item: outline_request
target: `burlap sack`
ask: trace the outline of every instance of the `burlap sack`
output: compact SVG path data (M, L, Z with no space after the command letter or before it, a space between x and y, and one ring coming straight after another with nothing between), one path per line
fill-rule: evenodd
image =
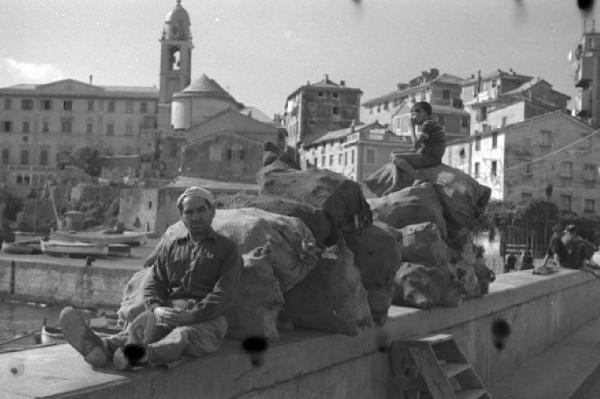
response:
M402 262L401 266L397 272L394 279L395 289L394 293L393 304L399 306L413 307L423 309L429 309L436 306L445 306L454 307L459 305L462 301L461 287L456 281L447 266L436 267L410 262Z
M278 339L277 320L279 312L283 309L284 299L277 279L273 273L271 245L267 244L243 255L244 264L237 299L226 315L228 322L227 337L241 339L252 336L264 337L268 339Z
M325 169L314 168L300 171L295 169L279 170L272 171L271 165L261 168L257 173L257 180L259 187L259 194L287 198L312 205L326 212L336 227L345 231L359 231L372 223L372 215L368 204L362 192L360 184L349 179L344 175Z
M404 226L401 230L403 236L402 253L402 261L411 262L436 267L447 266L448 262L448 247L446 243L442 238L439 229L436 224L429 222L423 223Z
M336 243L338 239L337 230L331 220L323 210L319 209L308 203L286 198L271 196L249 196L245 202L245 207L251 207L261 209L273 213L281 215L295 217L303 221L310 230L314 237L316 245L320 247L330 246Z
M298 218L284 216L254 208L242 208L238 209L218 209L212 224L215 231L231 239L237 243L242 253L248 252L267 243L271 244L274 273L279 280L282 292L286 292L303 279L316 266L319 251L315 244L315 240L307 226Z
M144 269L137 271L130 279L126 285L121 302L120 307L117 312L118 318L123 324L133 321L139 314L145 310L145 307L143 297L143 287L146 281L147 281L151 278L150 268L144 268Z
M303 281L284 294L285 302L285 318L292 320L295 327L318 330L349 335L356 335L361 327L370 327L372 323L367 297L367 293L361 282L360 272L354 263L354 256L348 248L333 246L326 249L316 266Z
M414 183L414 178L405 172L397 168L397 167L393 162L389 162L367 177L364 182L370 191L379 197L395 192L410 186Z
M402 228L408 225L430 222L436 224L443 238L446 239L446 222L443 215L443 209L438 196L432 184L428 182L419 182L414 185L392 193L379 198L371 198L367 200L372 210L374 219L384 222L396 228Z
M475 179L463 172L457 169L443 164L434 167L421 169L417 172L421 178L432 183L442 203L445 217L447 221L451 222L459 227L471 227L475 226L490 198L491 194L491 190L489 187L479 184Z
M379 325L383 325L387 317L389 307L392 301L394 286L393 282L394 276L401 263L401 255L402 235L393 233L379 225L373 224L359 233L345 233L344 237L348 248L353 252L355 263L360 271L362 283L368 293L368 300L373 320Z

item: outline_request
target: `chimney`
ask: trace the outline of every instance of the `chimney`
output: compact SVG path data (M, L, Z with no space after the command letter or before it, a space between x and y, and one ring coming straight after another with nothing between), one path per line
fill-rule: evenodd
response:
M325 82L328 83L329 82L329 78L328 74L323 75L325 76Z
M341 86L345 86L345 80L341 80L340 83Z
M93 75L89 75L89 84L92 85L93 79Z

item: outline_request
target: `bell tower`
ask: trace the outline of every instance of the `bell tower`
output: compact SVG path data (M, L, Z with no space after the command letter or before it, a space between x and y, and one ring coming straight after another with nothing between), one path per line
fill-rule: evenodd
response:
M159 97L158 127L163 135L170 135L172 130L171 125L171 102L173 94L182 90L190 84L191 80L191 54L193 47L190 29L190 18L188 13L181 5L181 0L177 0L175 8L167 15L160 40L161 45Z

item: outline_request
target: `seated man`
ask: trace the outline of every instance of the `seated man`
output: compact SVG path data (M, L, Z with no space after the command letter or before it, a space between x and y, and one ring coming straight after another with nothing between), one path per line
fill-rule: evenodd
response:
M147 364L153 366L177 361L184 355L198 356L219 349L227 329L227 324L224 314L233 303L238 290L243 264L243 260L235 243L229 239L216 233L211 227L215 212L213 195L207 190L197 187L192 187L184 191L177 201L181 219L188 230L188 235L174 240L161 247L157 257L150 269L151 274L144 285L143 292L146 311L142 312L126 329L112 336L100 338L88 327L78 311L70 307L63 309L60 316L60 324L67 342L83 355L86 362L96 367L103 367L110 359L117 370L127 370L136 365Z
M508 273L516 270L516 266L517 258L514 254L510 253L506 259L506 263L504 267L504 273Z
M418 176L415 170L439 165L446 148L445 132L440 124L432 119L432 107L428 102L422 101L413 105L411 109L410 129L414 147L414 152L396 152L392 153L392 158L395 165L416 179ZM415 132L417 127L419 127L419 131Z
M532 251L526 250L522 253L521 261L521 265L520 270L529 270L534 269L534 259L531 252Z

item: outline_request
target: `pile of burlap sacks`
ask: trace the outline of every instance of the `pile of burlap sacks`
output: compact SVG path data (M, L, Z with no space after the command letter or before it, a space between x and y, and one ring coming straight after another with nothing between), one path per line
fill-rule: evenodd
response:
M479 296L486 292L489 280L477 265L472 245L464 228L447 217L456 215L446 210L449 204L460 212L479 212L485 203L462 205L464 198L463 187L450 192L451 184L445 186L435 180L428 182L416 182L411 186L370 201L366 200L358 183L326 169L301 170L295 162L274 145L266 143L262 168L257 173L259 195L237 195L235 201L219 205L213 223L215 231L234 240L243 254L244 268L237 300L227 314L229 338L245 338L253 335L277 340L281 329L303 328L354 335L362 328L385 323L390 304L427 308L437 305L457 306L463 298ZM126 321L135 317L143 308L140 288L148 274L147 268L136 273L126 287L119 317ZM187 233L181 221L177 222L166 231L157 248ZM157 250L146 261L146 266L151 266ZM442 199L438 189L447 195Z

